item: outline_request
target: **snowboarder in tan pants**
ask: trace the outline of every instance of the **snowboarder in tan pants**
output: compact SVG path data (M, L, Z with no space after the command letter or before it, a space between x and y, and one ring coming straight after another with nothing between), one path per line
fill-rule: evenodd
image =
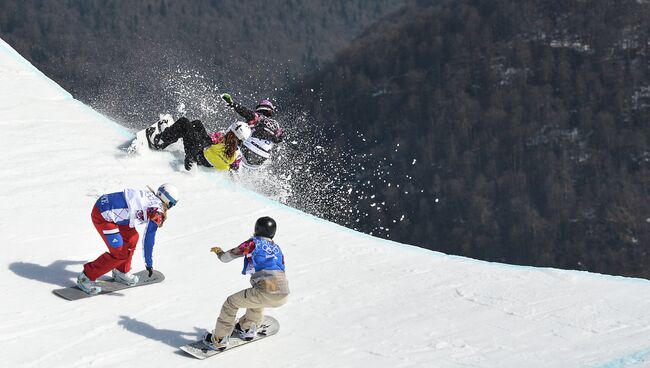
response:
M234 330L243 340L252 340L256 335L257 328L262 321L264 308L269 307L279 307L285 304L288 298L289 291L288 284L285 274L284 256L280 248L273 240L277 227L275 221L269 217L262 217L257 220L253 237L245 241L235 248L225 251L218 247L214 247L210 250L215 253L222 262L228 262L237 258L244 257L244 268L241 274L251 274L251 280L252 287L236 293L228 297L223 305L215 327L212 333L206 333L203 339L204 344L214 350L224 350L227 346L228 340ZM236 323L236 314L240 308L246 308L246 314Z

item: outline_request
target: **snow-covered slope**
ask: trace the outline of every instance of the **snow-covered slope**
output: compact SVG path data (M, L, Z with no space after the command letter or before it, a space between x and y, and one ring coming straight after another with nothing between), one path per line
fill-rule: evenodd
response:
M360 234L281 205L240 187L221 174L201 172L190 174L178 169L174 156L165 152L129 157L119 148L132 134L77 101L35 69L5 43L0 41L0 288L0 363L7 367L200 367L360 367L650 367L650 282L581 272L507 266L453 257ZM166 273L164 283L74 302L64 301L50 291L71 284L84 263L105 251L88 215L97 196L101 193L171 181L182 190L182 198L159 233L154 254L154 267ZM277 241L284 247L292 296L286 306L268 312L278 318L282 327L278 335L204 361L193 359L176 349L213 327L222 302L228 295L248 286L239 262L221 264L209 250L215 244L229 249L250 235L255 218L268 214L278 221ZM144 268L141 253L134 258L135 270Z

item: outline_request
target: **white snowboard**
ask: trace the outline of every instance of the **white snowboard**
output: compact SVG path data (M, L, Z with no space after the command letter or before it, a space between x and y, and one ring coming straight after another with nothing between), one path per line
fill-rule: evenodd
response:
M266 315L262 323L258 328L257 335L253 340L248 341L240 339L234 332L229 339L228 346L225 350L218 351L209 349L201 340L180 347L181 350L199 359L205 359L210 357L230 350L234 348L254 342L276 334L279 330L279 322L274 318Z
M146 130L152 126L155 130L154 136L160 133L159 126L159 122L163 120L167 120L168 127L174 123L173 117L168 114L160 115L159 120L148 127L137 132L135 137L128 148L127 147L127 152L131 154L136 153L141 153L145 151L150 149L148 141L146 134Z

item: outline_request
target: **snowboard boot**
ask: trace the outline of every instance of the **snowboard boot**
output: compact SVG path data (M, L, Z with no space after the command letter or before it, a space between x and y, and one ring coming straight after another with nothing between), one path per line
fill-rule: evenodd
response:
M78 288L88 294L93 295L99 294L101 291L101 287L97 286L94 282L89 279L84 272L81 272L78 276L77 280L77 284Z
M248 330L243 330L240 324L238 323L237 323L234 328L234 332L236 332L240 339L247 341L253 340L256 336L257 328L256 324L251 324Z
M139 280L139 276L133 275L130 272L124 273L121 272L116 269L112 269L112 275L115 281L119 283L124 284L128 286L133 286L137 284Z
M153 150L160 150L164 149L163 145L161 143L160 135L157 131L156 127L152 126L146 129L145 133L147 138L147 142L150 149Z
M145 133L146 135L148 144L150 149L155 150L162 150L168 146L161 138L163 131L174 123L172 116L168 114L160 115L160 119L157 124L146 129Z
M209 349L217 351L221 351L226 350L229 338L227 335L226 337L213 339L213 337L212 333L206 332L204 336L202 341Z

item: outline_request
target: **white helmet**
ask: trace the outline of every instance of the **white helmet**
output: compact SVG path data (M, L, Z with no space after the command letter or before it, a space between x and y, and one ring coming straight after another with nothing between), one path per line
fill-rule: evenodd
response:
M179 191L177 187L169 183L165 183L160 186L157 191L156 194L160 199L168 208L172 208L177 204L179 197Z
M245 141L247 139L251 136L252 132L250 128L247 123L239 121L235 122L229 126L228 131L232 131L241 141Z

